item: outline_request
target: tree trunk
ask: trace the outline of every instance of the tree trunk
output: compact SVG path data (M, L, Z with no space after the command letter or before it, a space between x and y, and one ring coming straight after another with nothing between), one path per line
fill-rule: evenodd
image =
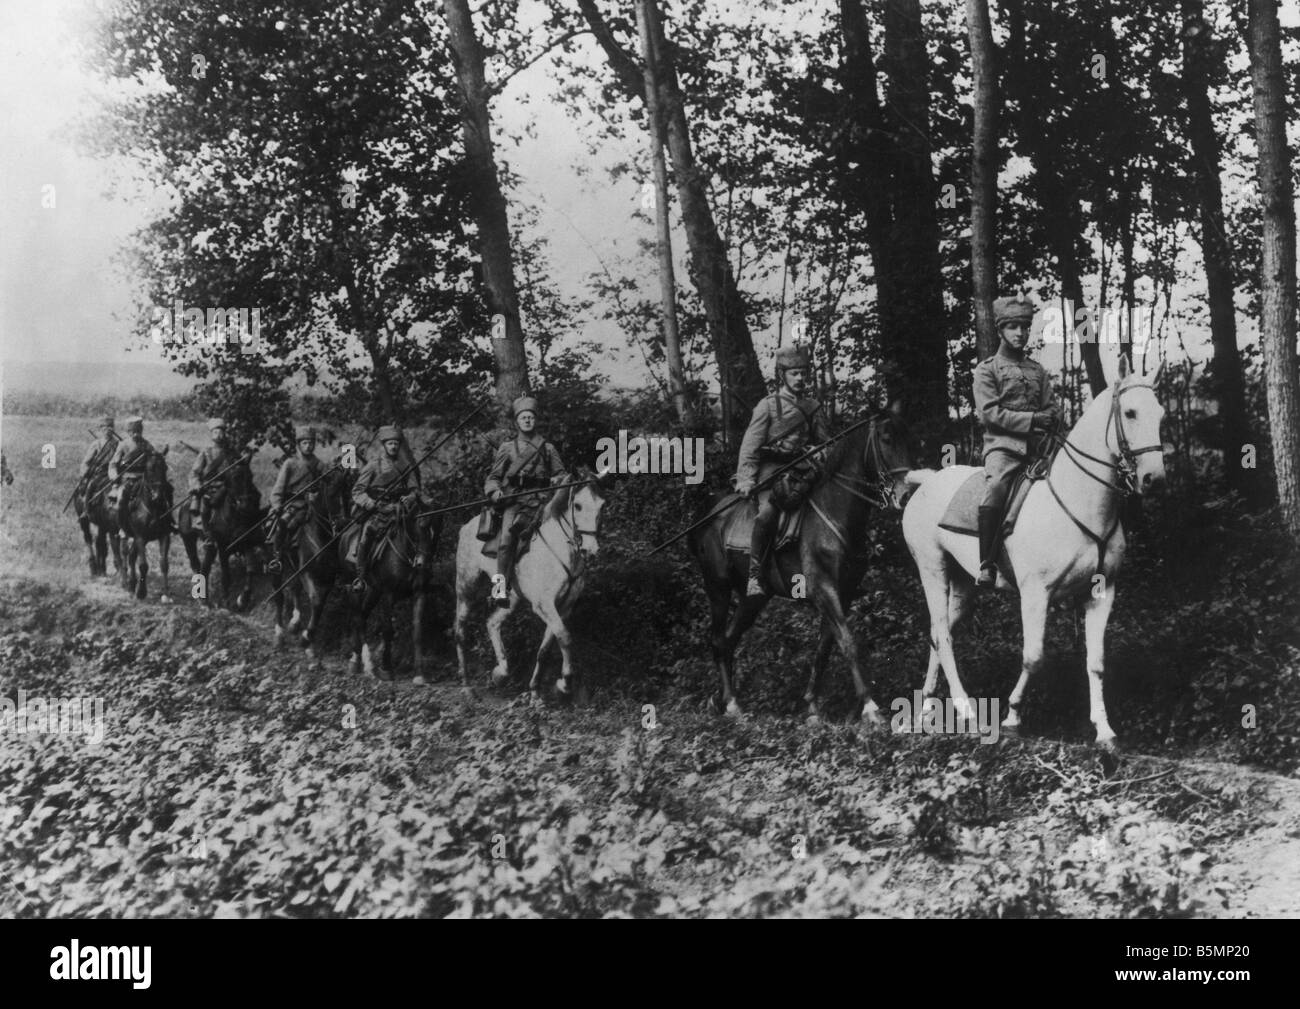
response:
M478 243L489 310L494 317L492 343L496 368L496 393L501 409L508 414L512 400L528 390L527 364L514 271L506 200L501 189L494 158L483 49L477 36L466 0L443 0L444 16L448 26L452 57L463 100L462 116L470 199L478 231ZM503 332L498 335L499 315L504 323Z
M1251 441L1246 414L1241 366L1237 342L1234 298L1235 280L1224 218L1220 177L1220 144L1214 127L1208 92L1211 70L1212 32L1205 18L1203 0L1182 0L1183 89L1187 107L1187 132L1193 152L1192 166L1199 208L1200 240L1205 270L1214 360L1209 369L1217 396L1223 445L1224 470L1228 486L1253 499L1258 489L1251 472L1241 466L1243 445Z
M650 129L651 152L656 200L657 250L659 265L663 327L669 386L678 419L684 430L693 428L693 419L686 395L678 325L669 213L667 173L663 153L663 119L658 98L657 57L651 20L655 15L653 0L636 0L636 13L644 67L644 97Z
M1279 24L1275 0L1248 0L1249 48L1258 157L1258 177L1263 213L1260 327L1275 476L1282 519L1293 540L1300 545L1300 392L1296 369L1296 313L1297 309L1296 228L1290 154L1286 136L1288 109L1282 68Z
M977 349L977 359L982 360L996 353L999 342L992 306L998 285L996 244L996 204L998 168L997 134L999 110L995 45L992 36L987 0L965 0L973 76L973 101L974 121L972 154L971 263Z
M741 296L710 206L704 170L697 165L692 148L683 97L656 4L646 0L652 12L650 22L654 51L662 57L655 72L659 99L691 258L692 278L704 307L723 394L725 427L729 443L739 445L753 408L767 393L747 323L745 302ZM619 43L592 0L578 0L579 8L604 52L623 91L633 100L644 100L645 80L637 61Z
M933 174L927 53L922 28L919 0L887 0L884 19L885 39L882 67L886 78L886 115L895 133L891 259L894 276L894 301L889 314L892 325L881 325L885 347L901 367L896 386L890 393L903 395L913 422L922 430L937 431L947 423L949 402L947 378L949 323L944 303L937 209L937 189Z

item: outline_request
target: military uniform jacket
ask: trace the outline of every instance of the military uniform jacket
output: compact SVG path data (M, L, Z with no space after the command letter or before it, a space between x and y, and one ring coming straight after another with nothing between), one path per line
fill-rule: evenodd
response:
M295 455L285 459L280 468L270 496L270 505L273 510L279 510L287 499L294 498L291 505L305 504L304 498L298 495L323 473L323 463L315 455L305 458Z
M497 491L508 494L567 480L569 475L557 449L551 443L535 433L531 438L520 433L516 437L501 444L498 449L484 487L484 493L490 496Z
M219 448L215 446L208 446L200 452L191 469L189 477L189 492L197 492L204 482L211 479L235 462L236 456L227 449Z
M1058 408L1048 375L1041 365L1026 356L1019 361L1000 352L979 363L975 370L973 380L976 410L984 429L984 457L997 450L1007 451L1021 457L1028 455L1031 441L1038 440L1031 432L1034 413L1038 411L1058 412Z
M157 450L144 438L133 440L128 437L120 442L109 464L109 477L116 482L120 477L135 478L143 476L144 459Z
M737 482L739 486L760 482L812 445L823 444L830 436L823 409L815 399L798 399L783 388L777 392L764 398L755 408L741 444L738 463Z
M101 460L100 467L104 467L114 453L105 448L111 443L107 440L96 440L89 445L83 457L79 474L83 477L88 475L97 455ZM117 445L119 440L112 440L111 444Z
M352 489L353 503L368 510L384 504L393 504L407 492L420 490L421 484L419 470L401 457L396 460L389 459L386 453L381 453L363 466Z

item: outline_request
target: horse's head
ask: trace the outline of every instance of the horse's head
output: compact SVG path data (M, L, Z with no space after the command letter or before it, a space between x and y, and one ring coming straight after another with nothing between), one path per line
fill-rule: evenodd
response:
M916 487L906 481L907 474L915 468L911 434L903 417L900 399L894 398L886 409L876 414L871 423L865 459L868 475L876 480L880 489L882 506L901 512Z
M337 465L326 472L313 495L319 511L327 519L333 522L346 519L351 504L351 489L356 477L356 470Z
M1129 371L1127 360L1121 356L1119 377L1111 388L1111 419L1107 429L1107 446L1116 457L1119 475L1129 489L1143 496L1164 484L1166 478L1161 431L1161 422L1165 412L1155 395L1163 365L1149 381Z
M611 478L605 474L596 475L585 471L581 474L586 478L586 483L579 487L569 488L556 494L553 504L557 518L561 518L571 542L584 553L594 555L598 553L605 493Z
M245 461L235 465L225 474L224 481L229 499L237 512L246 514L259 510L260 494L255 484L250 465Z
M166 456L170 446L165 446L161 452L156 451L148 454L143 464L141 481L143 497L150 511L155 512L171 507L171 488L167 478Z

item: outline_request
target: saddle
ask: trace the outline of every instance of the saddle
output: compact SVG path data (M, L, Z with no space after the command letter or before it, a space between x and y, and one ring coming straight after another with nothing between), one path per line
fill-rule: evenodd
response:
M983 495L985 474L982 468L965 481L951 500L939 524L940 528L963 535L978 536L978 509ZM1013 482L1008 498L1001 524L1001 538L1004 543L1014 530L1020 512L1033 484L1046 477L1048 470L1048 460L1040 459L1022 469Z
M727 550L750 551L752 527L757 515L757 503L752 500L745 500L738 506L733 506L727 511L724 527L724 542ZM791 543L797 541L802 525L806 506L802 505L795 510L782 510L779 515L776 533L773 542L772 556Z
M529 551L534 535L540 524L542 512L540 508L535 515L527 522L516 540L515 564ZM499 520L493 525L490 537L483 541L481 552L483 556L494 559L498 556L503 524Z

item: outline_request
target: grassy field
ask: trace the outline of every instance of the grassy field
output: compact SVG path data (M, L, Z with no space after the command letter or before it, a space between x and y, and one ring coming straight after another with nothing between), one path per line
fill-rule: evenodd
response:
M1091 747L1044 738L986 746L970 738L867 735L851 724L807 726L771 699L801 676L813 640L798 610L777 609L753 646L754 715L737 724L706 714L707 660L683 662L675 678L644 681L639 627L597 608L584 617L580 667L598 687L590 707L530 706L517 679L500 692L459 690L442 635L434 686L349 677L337 652L314 674L297 648L275 648L265 607L244 615L205 610L180 594L175 605L132 602L116 584L87 580L75 521L58 513L74 481L89 420L4 419L3 437L16 483L0 491L0 698L97 698L106 716L102 743L75 732L0 731L0 916L368 916L1268 916L1300 914L1300 781L1209 759L1218 752L1177 746L1168 754L1132 752L1107 776ZM178 440L203 445L199 424L159 424L145 434L189 467ZM698 641L699 609L683 595L673 618ZM274 474L269 450L254 462L263 489ZM911 644L897 661L901 677L917 672ZM56 446L57 468L39 468L45 443ZM882 663L887 692L907 689ZM592 607L618 605L612 589Z

